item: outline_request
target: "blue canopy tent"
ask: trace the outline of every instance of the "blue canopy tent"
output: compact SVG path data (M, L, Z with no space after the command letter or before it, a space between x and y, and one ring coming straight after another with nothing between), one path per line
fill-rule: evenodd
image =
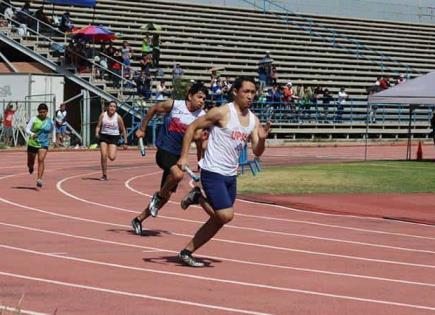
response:
M89 7L93 8L93 16L92 20L94 21L95 17L95 9L97 0L43 0L43 6L45 3L52 4L53 6L52 15L54 15L54 6L57 5L69 5L78 6Z
M95 7L96 5L96 0L47 0L44 2L55 5L71 5L89 7Z

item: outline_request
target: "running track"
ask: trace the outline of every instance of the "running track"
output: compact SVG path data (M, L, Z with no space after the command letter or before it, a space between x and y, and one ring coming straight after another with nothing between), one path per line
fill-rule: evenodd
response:
M160 171L155 165L152 150L144 159L135 151L120 151L117 160L109 166L109 182L96 181L100 175L98 152L52 152L48 154L44 187L41 191L34 190L34 178L26 173L24 152L0 152L0 306L16 307L21 298L24 314L205 314L435 314L435 227L371 218L322 214L277 206L241 201L236 202L236 218L196 254L209 264L206 268L194 269L179 265L174 257L206 218L199 208L182 211L177 204L189 187L189 181L183 181L178 192L156 219L151 218L144 222L145 233L142 237L133 235L129 226L131 218L144 207L160 181ZM343 160L361 159L362 148L345 147L341 148L270 149L264 157L265 163L284 162L290 163L301 160ZM370 157L378 159L403 158L404 147L381 147Z

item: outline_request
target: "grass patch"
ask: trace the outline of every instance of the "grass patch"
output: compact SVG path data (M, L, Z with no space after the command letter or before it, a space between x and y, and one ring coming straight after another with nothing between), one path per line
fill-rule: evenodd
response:
M435 192L435 162L382 161L370 162L362 162L297 166L286 166L268 167L254 177L248 172L238 178L238 192L243 193L297 194L332 193L400 193Z

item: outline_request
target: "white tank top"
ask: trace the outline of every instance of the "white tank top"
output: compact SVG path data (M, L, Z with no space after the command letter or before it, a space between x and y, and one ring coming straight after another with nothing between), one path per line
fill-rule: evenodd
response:
M254 114L249 110L249 123L247 127L242 126L238 118L234 103L230 103L225 106L229 107L230 118L226 126L222 128L217 126L212 126L210 132L207 148L204 157L199 163L200 167L205 170L227 176L233 176L237 175L237 171L239 164L239 158L241 152L248 141L255 126L256 119Z
M104 112L102 122L101 132L102 134L111 135L115 136L120 135L118 119L118 114L116 113L111 117L106 113L108 112Z

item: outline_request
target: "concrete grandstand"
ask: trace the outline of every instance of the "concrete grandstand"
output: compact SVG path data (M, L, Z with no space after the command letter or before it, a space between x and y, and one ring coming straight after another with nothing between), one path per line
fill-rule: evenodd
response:
M304 15L274 11L262 12L255 8L249 9L210 6L187 3L160 1L99 0L95 9L67 6L44 6L48 15L61 16L65 10L69 11L76 26L81 27L92 23L96 25L101 24L122 35L114 43L118 48L125 39L133 49L132 68L138 70L142 43L146 31L140 28L149 22L162 26L160 33L161 47L160 65L168 82L172 79L171 71L174 63L180 63L184 70L184 79L210 82L210 67L222 67L221 75L231 78L241 75L257 76L258 61L264 57L266 51L270 51L278 72L278 82L283 85L290 81L296 86L319 86L329 89L335 97L341 87L345 87L349 97L340 122L335 121L337 106L332 102L325 112L319 113L317 106L309 106L304 116L299 114L296 118L284 107L276 108L272 117L274 124L273 137L288 139L362 139L367 131L370 138L397 139L407 137L408 115L407 109L392 105L379 105L376 112L377 119L366 128L367 112L367 89L371 87L379 76L397 77L400 73L411 78L435 70L435 58L434 47L435 27L431 25L367 20L338 17ZM2 31L10 38L51 61L60 64L60 59L49 52L53 44L33 34L24 39L5 26ZM77 74L116 99L130 103L123 109L128 112L134 100L135 90L122 87L122 91L105 80L92 80L87 73ZM412 133L415 138L428 138L431 109L425 108L414 111ZM50 34L51 39L60 43L64 40L61 34ZM44 1L32 1L32 10L40 7ZM20 7L25 1L12 1L13 5ZM256 106L257 111L264 112L266 107ZM263 119L271 118L264 114Z

